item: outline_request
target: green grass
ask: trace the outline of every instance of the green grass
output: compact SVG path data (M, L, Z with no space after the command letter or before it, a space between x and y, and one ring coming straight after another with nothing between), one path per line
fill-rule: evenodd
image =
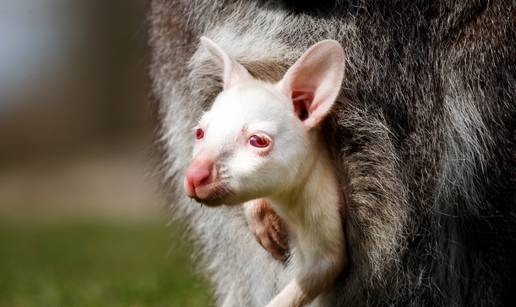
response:
M141 225L134 224L89 222L41 224L35 225L16 223L8 223L4 221L0 223L0 307L91 306L211 306L209 283L192 274L191 249L174 230L158 223Z

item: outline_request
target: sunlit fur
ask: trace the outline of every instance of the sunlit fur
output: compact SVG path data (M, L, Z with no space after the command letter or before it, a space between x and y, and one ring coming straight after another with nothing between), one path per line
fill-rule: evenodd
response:
M184 170L191 158L192 130L203 111L208 110L216 95L221 91L220 70L203 52L197 52L200 35L212 37L258 79L279 80L287 68L312 44L322 39L337 39L345 49L347 62L342 94L323 130L331 149L331 155L348 198L347 227L350 260L349 273L334 288L333 302L324 306L511 306L516 285L516 175L515 143L516 91L514 1L391 1L193 0L152 0L149 16L152 55L151 72L153 93L159 101L160 143L163 154L161 173L174 216L189 226L188 233L196 242L203 266L213 282L217 306L264 306L291 276L253 240L240 207L202 208L183 196L181 181Z

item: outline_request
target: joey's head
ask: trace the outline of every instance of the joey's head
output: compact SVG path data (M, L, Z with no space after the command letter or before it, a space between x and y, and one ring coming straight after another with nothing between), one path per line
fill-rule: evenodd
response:
M195 142L192 160L186 171L184 183L187 195L210 206L238 204L252 199L265 197L287 191L296 185L317 158L317 148L318 126L330 110L339 93L344 73L344 54L342 48L336 41L328 40L317 43L304 53L278 83L268 83L254 79L245 68L234 60L212 41L204 37L200 40L214 61L223 68L223 90L216 98L210 110L204 113L194 131L192 138Z

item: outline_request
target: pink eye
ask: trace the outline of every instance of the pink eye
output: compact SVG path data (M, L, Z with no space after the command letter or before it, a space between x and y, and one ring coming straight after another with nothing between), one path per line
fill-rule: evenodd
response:
M202 139L204 137L204 133L203 129L199 128L197 128L195 132L195 136L197 140Z
M256 135L252 135L249 140L249 144L254 147L260 148L264 148L269 146L270 144L270 139L269 139L266 137Z

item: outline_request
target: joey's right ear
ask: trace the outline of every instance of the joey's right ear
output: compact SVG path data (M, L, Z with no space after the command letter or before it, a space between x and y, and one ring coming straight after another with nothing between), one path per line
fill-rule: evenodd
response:
M309 129L316 127L326 117L336 100L340 91L344 75L345 63L345 58L342 46L336 40L324 40L314 45L307 50L285 74L282 80L277 83L278 90L292 100L294 106L294 110L305 126Z
M223 72L223 86L225 90L237 82L251 79L252 77L247 70L247 69L230 57L223 49L210 39L202 35L201 39L201 43L209 52L214 61L222 68Z

